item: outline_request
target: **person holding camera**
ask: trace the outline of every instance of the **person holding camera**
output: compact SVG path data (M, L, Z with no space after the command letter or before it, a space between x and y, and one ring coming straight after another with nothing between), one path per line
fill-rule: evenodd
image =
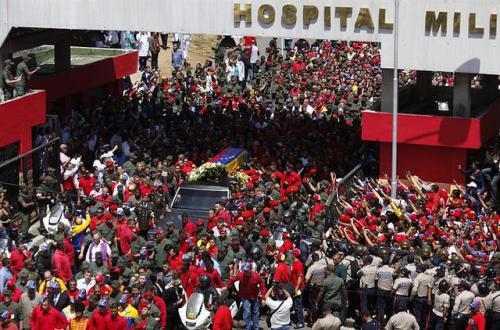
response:
M270 311L267 322L268 327L272 329L286 330L290 329L290 318L291 310L293 306L293 301L289 293L285 290L281 284L277 282L273 282L271 289L266 293L265 300L266 305L269 307Z

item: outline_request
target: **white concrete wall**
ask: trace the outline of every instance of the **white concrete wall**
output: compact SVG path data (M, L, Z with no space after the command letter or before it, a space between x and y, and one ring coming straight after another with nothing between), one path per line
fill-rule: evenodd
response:
M393 35L391 31L378 31L378 8L387 9L387 21L393 23L393 0L310 0L299 5L295 1L273 0L241 0L241 5L252 4L253 23L248 27L244 22L236 25L233 21L233 5L240 1L224 0L24 0L0 0L0 43L3 43L7 30L11 27L28 27L109 30L136 30L217 34L253 35L267 37L311 38L373 41L382 42L382 68L392 68ZM500 74L499 32L495 38L488 35L488 22L490 13L500 14L500 0L400 0L400 48L399 67L423 70L434 70L494 74ZM425 35L425 14L426 10L448 11L448 35ZM357 14L362 7L370 8L375 27L373 31L355 29L354 24ZM276 21L270 26L261 26L257 19L257 10L261 4L270 4L276 9ZM297 25L292 28L281 25L281 7L286 4L293 4L297 6ZM316 22L308 27L302 25L302 5L316 5L319 10L319 16ZM476 13L479 25L485 28L486 34L481 38L468 34L468 16L470 12ZM348 19L348 27L343 32L339 27L339 19L334 12L334 7L353 7L353 14ZM461 12L462 32L458 35L453 35L453 14L456 10ZM326 5L332 7L332 27L326 30L323 23L323 9Z

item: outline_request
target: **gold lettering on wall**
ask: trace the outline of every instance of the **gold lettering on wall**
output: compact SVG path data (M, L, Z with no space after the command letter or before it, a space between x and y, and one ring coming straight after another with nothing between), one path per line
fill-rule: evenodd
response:
M327 6L324 9L324 23L325 27L330 27L331 25L331 7Z
M379 25L379 29L393 29L393 23L390 23L386 22L386 9L379 9L379 14L378 19Z
M315 6L303 6L303 24L306 26L308 26L314 21L318 18L318 14L319 12L317 7Z
M493 36L496 36L497 32L497 14L491 14L490 17L489 30L489 34Z
M234 23L240 23L243 19L246 23L250 24L252 21L252 17L251 12L252 14L251 8L251 4L245 4L243 10L241 9L240 4L234 4L233 10L234 16Z
M373 21L370 12L368 8L360 8L358 15L355 22L355 28L359 28L366 27L373 30L374 26Z
M426 13L425 24L425 32L430 34L431 30L433 34L438 33L440 29L443 33L447 33L447 13L445 12L439 12L436 18L436 13L433 11L427 11Z
M458 34L460 33L461 19L461 14L460 12L456 12L454 13L453 26L453 32L454 34Z
M472 34L484 34L484 28L478 27L476 25L476 14L474 13L470 13L469 16L469 33Z
M258 13L258 19L261 24L271 24L274 22L275 18L275 9L270 5L266 4L259 6Z
M295 6L287 4L283 6L282 11L282 24L287 25L295 25L297 20L297 15L296 17L297 12L297 8Z
M347 16L352 13L352 8L348 7L335 7L335 13L339 15L340 19L340 27L343 28L347 28Z

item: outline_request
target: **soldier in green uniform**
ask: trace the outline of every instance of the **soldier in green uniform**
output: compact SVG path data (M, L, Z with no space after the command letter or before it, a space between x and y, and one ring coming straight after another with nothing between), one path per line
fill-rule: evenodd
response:
M175 227L173 222L171 221L167 221L166 224L166 230L165 237L174 243L174 245L178 245L179 243L179 230L176 228Z
M30 78L33 75L40 70L40 67L36 67L34 70L30 71L27 65L31 58L27 55L23 55L22 60L17 66L16 71L16 76L20 78L18 82L15 83L15 90L17 96L22 96L26 94L27 90L27 82Z
M31 214L35 207L35 204L32 198L29 194L29 190L27 186L22 186L19 193L18 202L18 207L21 217L21 222L22 220L20 234L23 239L27 239L28 232L31 224Z
M60 187L58 180L56 178L56 173L54 168L50 167L48 167L47 170L48 174L46 177L48 186L51 191L58 192L61 190Z
M164 237L164 233L163 229L158 229L157 232L157 239L156 244L154 248L154 257L156 264L156 268L161 269L167 259L166 247L168 246L172 246L174 245L172 241Z
M19 77L15 77L12 72L12 68L13 62L9 59L4 60L4 65L1 79L0 80L0 87L3 91L3 95L4 97L3 101L9 100L13 98L14 91L14 87L16 83L20 82L21 78ZM0 98L0 102L2 101Z
M97 231L101 234L101 236L105 242L106 242L111 246L114 241L116 231L115 227L113 223L113 218L109 217L108 217L105 222L101 224L97 227Z
M106 275L108 274L108 270L107 266L103 261L102 251L97 251L95 254L95 261L91 262L90 265L89 269L91 270L93 274L101 273L102 275Z
M136 170L136 166L135 163L137 159L137 155L136 157L135 153L130 153L129 158L122 166L125 170L128 175L131 176L135 175Z
M47 208L50 202L51 197L49 193L50 193L50 189L48 185L48 179L46 176L42 176L41 178L40 176L40 185L36 188L35 192L38 205L40 225L40 228L43 228L43 219L47 214Z
M233 259L229 256L227 252L227 248L224 246L220 246L217 253L216 257L216 261L218 262L221 273L221 277L224 282L225 282L229 279L230 275L230 268L233 262Z

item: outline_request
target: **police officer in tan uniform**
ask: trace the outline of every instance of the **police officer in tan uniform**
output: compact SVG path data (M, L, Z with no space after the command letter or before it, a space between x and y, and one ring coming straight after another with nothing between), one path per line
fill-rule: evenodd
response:
M416 268L418 276L413 280L413 286L411 295L413 302L414 314L417 320L418 324L427 324L428 316L428 306L430 302L430 298L432 286L432 280L431 276L425 273L426 267L424 264L418 264Z
M451 300L450 296L448 293L450 286L447 280L441 280L439 283L438 290L434 296L434 300L431 319L430 329L440 330L444 329L446 323Z
M361 299L361 306L362 312L367 311L373 310L375 302L376 293L375 288L375 284L377 271L377 267L372 264L373 259L372 256L365 256L363 259L363 267L359 270L357 274L360 279Z
M410 278L410 272L407 268L403 268L399 270L399 277L395 280L393 285L394 301L394 309L396 309L396 306L402 306L399 310L406 310L408 306L408 302L412 285L412 281Z
M475 297L473 293L469 291L470 285L465 281L461 281L458 287L459 293L455 298L452 314L453 316L453 321L456 330L465 330L467 326L469 320L470 306L473 301Z
M397 313L392 316L385 327L385 330L418 330L421 328L417 322L416 318L405 310L396 309ZM397 307L401 308L402 306Z

